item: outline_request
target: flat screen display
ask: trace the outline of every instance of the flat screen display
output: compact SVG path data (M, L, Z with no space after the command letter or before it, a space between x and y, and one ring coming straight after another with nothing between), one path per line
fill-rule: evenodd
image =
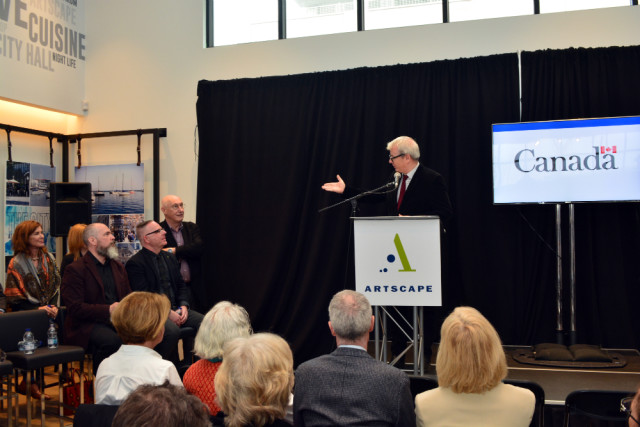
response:
M526 122L506 124L493 124L492 162L493 166L493 204L513 204L640 201L640 117L618 117L540 122Z

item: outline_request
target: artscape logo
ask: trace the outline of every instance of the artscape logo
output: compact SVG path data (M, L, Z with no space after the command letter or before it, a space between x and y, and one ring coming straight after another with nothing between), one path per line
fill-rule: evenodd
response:
M618 169L616 162L617 146L613 146L593 146L594 154L584 156L576 155L565 156L543 157L545 156L536 157L535 153L533 149L524 149L520 151L515 155L514 162L515 168L524 173L535 172L571 172L587 170L613 170Z
M397 271L401 272L415 272L416 270L412 268L409 261L402 243L398 233L396 233L394 239L394 244L396 248L398 257L403 267ZM394 263L396 259L395 254L389 254L387 257L387 261L390 263ZM385 273L389 271L388 268L385 267L379 270L381 273Z

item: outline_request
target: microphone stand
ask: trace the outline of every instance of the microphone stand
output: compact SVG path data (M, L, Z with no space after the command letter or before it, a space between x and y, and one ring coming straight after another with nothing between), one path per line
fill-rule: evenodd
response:
M371 194L375 194L382 190L393 188L389 191L394 191L397 187L394 182L390 182L380 187L363 192L352 197L341 201L332 205L322 208L317 212L320 213L333 208L350 202L352 205L352 217L355 217L357 202L357 200L363 197ZM384 194L383 192L379 194Z

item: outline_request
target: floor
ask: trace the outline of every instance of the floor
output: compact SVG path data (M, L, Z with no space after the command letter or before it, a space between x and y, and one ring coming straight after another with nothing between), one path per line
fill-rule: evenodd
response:
M13 426L26 426L26 397L23 395L19 395L19 418L17 423L15 419L15 407L12 408L13 418ZM72 426L72 420L64 420L61 424L59 419L52 416L45 415L45 426ZM42 426L39 405L39 401L36 401L36 410L32 412L32 426ZM51 384L57 382L57 374L53 373L53 368L47 368L44 373L51 375L45 375L45 384ZM6 402L4 402L0 413L0 426L8 426L7 409ZM58 413L58 407L54 401L45 401L45 412ZM46 388L46 394L53 397L55 400L58 395L59 389L57 385Z
M58 413L58 407L55 402L59 392L58 386L54 385L46 388L46 394L54 398L52 401L45 401L45 412ZM26 426L26 397L19 394L19 418L17 422L15 420L15 406L12 410L14 420L12 426ZM70 420L63 420L61 425L60 420L53 416L45 415L45 426L53 427L68 426L73 426L72 415ZM51 384L57 383L57 376L52 367L45 370L45 384ZM0 407L0 427L8 426L7 410L6 402L0 401L4 405ZM37 408L32 413L32 426L42 426L39 407L39 403L37 403ZM179 341L178 346L179 357L182 359L184 356L182 341Z

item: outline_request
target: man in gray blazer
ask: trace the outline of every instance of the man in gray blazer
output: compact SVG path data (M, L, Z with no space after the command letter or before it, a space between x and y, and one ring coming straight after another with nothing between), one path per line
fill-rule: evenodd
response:
M329 328L336 341L338 347L333 353L310 360L300 365L295 374L294 405L294 426L392 426L413 427L416 423L414 409L407 376L398 369L376 360L367 353L366 348L374 323L371 306L365 296L355 291L343 290L333 297L329 306Z

